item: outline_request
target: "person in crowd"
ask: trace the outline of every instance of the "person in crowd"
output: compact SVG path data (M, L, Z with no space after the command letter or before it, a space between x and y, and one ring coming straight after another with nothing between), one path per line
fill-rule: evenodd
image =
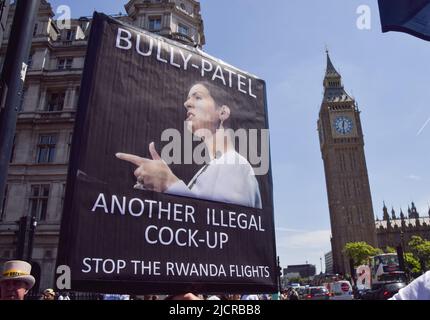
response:
M58 297L58 300L71 300L68 292L63 292L65 293L60 293Z
M200 300L204 300L198 296L192 293L185 293L187 294L171 295L166 297L165 300Z
M3 273L0 279L0 287L1 291L0 300L24 300L25 296L34 285L35 283L35 278L31 274L31 265L27 262L19 260L13 260L5 262Z
M55 298L56 294L54 290L50 288L46 289L43 292L41 300L55 300Z
M282 290L281 293L281 300L288 300L288 290Z
M250 294L246 295L242 295L241 300L259 300L259 296L255 294Z
M294 288L290 288L289 294L288 297L289 300L299 300L299 296L297 292Z
M399 290L400 291L388 300L430 300L430 271L428 271L413 281L405 287Z

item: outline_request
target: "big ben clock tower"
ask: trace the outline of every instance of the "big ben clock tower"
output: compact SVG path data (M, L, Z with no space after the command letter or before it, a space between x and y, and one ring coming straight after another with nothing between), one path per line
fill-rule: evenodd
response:
M327 67L324 82L324 96L319 115L318 127L321 149L325 172L330 216L332 237L331 241L333 258L333 267L335 272L344 274L349 273L349 258L342 253L345 243L363 241L373 246L377 246L375 223L369 182L364 150L364 141L360 118L360 112L354 100L346 92L342 84L341 76L334 67L327 51Z

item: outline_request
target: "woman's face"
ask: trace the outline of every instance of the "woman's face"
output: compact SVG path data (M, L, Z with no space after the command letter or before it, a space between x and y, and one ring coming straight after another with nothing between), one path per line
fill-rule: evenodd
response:
M209 91L203 84L197 84L192 87L187 98L187 100L184 104L187 111L187 119L188 129L194 134L198 136L203 136L203 128L214 134L219 125L220 119L219 109L216 104Z

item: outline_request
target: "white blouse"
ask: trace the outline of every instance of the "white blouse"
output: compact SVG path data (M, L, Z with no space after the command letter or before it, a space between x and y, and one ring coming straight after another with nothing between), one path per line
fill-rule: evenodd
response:
M176 195L197 198L221 202L262 209L262 204L259 186L252 167L247 160L235 151L233 150L227 152L218 158L205 165L193 178L187 186L182 180L178 181L167 189L165 193Z

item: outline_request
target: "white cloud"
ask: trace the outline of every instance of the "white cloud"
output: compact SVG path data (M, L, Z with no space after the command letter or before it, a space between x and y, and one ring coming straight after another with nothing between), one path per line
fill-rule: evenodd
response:
M296 230L292 230L290 231L286 231L287 234L282 235L278 240L278 248L295 249L317 249L325 246L330 240L331 230L304 231Z
M406 177L407 178L415 181L419 181L423 179L419 176L412 174L411 174Z
M417 135L418 136L421 134L430 122L430 117L424 124L418 132Z
M300 230L284 228L281 227L276 229L277 233L277 252L280 258L281 266L285 267L288 265L301 264L308 263L316 265L317 269L317 273L319 273L321 268L321 257L324 264L324 254L331 251L330 236L332 231L328 230L316 230L312 231L306 230Z

